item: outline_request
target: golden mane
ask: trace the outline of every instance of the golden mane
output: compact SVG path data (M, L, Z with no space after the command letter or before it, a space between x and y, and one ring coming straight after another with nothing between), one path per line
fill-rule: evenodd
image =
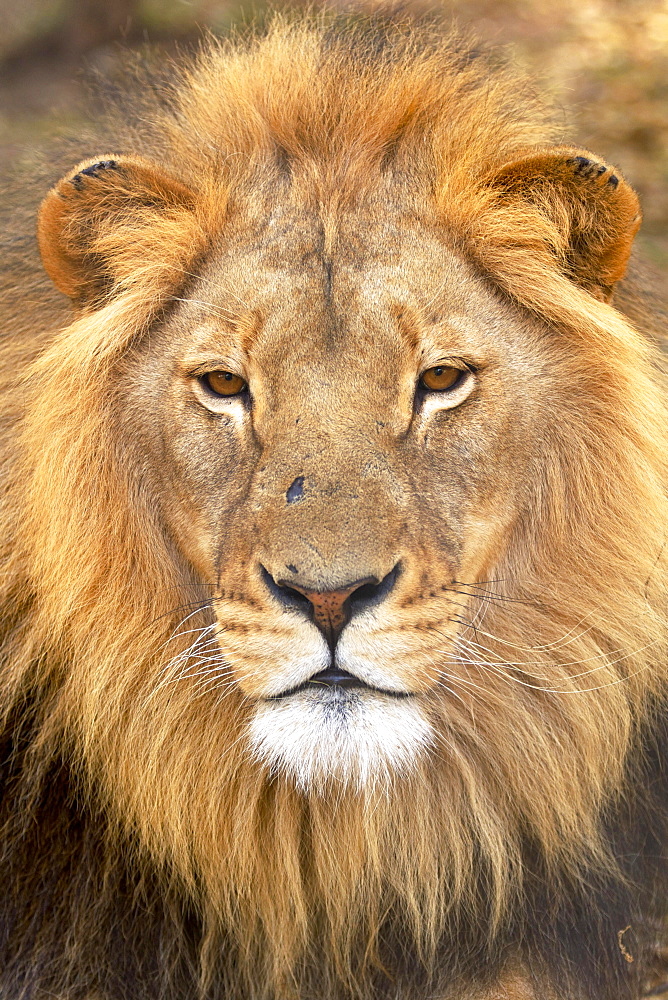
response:
M197 56L108 116L103 153L133 153L160 165L196 196L194 206L175 202L157 222L148 202L100 227L94 247L114 275L115 289L68 319L39 286L30 256L10 275L42 303L34 310L11 307L2 352L6 484L0 522L3 552L0 717L9 768L0 849L8 861L15 917L5 964L8 996L41 963L54 962L39 984L68 998L77 994L74 965L55 957L59 926L75 927L72 950L84 966L96 884L104 928L90 938L104 955L114 934L114 892L163 920L166 957L156 979L175 998L196 982L205 997L387 996L386 973L429 989L468 981L478 960L496 969L524 936L550 940L550 932L528 924L563 917L570 895L623 890L628 873L601 817L634 809L645 756L668 679L665 544L668 504L666 393L652 342L621 313L576 281L563 206L547 188L531 203L502 196L490 180L528 151L544 152L559 140L544 108L517 77L455 39L401 22L275 18L264 37L231 42L208 41ZM541 431L524 513L495 569L495 584L468 587L472 616L484 609L469 663L472 678L486 689L473 727L444 697L431 708L443 744L407 777L363 793L345 789L308 797L249 758L241 736L243 697L232 690L224 703L171 682L170 663L191 644L186 629L210 624L209 597L169 536L144 486L141 448L117 423L118 374L137 341L187 288L201 261L219 245L232 201L260 218L278 190L320 207L330 250L335 250L339 213L372 194L389 162L406 174L418 211L429 205L458 251L503 295L558 331L573 350L570 364L561 357L565 405ZM47 854L63 889L46 919L21 901L40 887L19 871L35 820L53 828ZM75 862L48 795L61 782L61 816L87 812L99 826L87 882L67 887ZM106 959L86 987L105 996ZM581 206L575 223L584 244L593 221ZM119 871L135 873L136 885L123 884ZM545 365L557 354L544 344Z

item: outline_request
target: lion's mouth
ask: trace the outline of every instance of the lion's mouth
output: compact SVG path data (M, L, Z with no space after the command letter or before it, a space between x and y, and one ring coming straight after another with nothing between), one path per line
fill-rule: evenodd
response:
M267 767L272 774L286 776L302 791L309 793L327 788L333 782L349 786L357 791L411 770L420 756L435 741L432 726L416 693L373 686L359 677L332 664L302 683L257 703L248 728L248 743L253 757Z
M412 696L412 692L387 689L368 684L354 674L332 665L314 675L305 682L265 699L269 701L274 701L287 698L299 693L312 691L318 688L327 688L333 691L347 691L353 689L365 690L397 698L407 698Z

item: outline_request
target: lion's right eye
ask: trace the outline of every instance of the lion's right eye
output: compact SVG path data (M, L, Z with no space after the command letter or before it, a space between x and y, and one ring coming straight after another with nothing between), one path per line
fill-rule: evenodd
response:
M247 387L246 381L240 376L228 371L211 371L200 377L200 380L204 387L215 395L228 397L238 395L244 391Z
M430 391L439 392L445 392L453 389L462 382L466 375L467 371L453 366L441 365L430 368L421 374L420 383L421 387Z

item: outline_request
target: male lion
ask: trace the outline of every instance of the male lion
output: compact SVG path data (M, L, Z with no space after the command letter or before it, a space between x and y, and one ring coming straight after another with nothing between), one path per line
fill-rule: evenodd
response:
M665 384L651 339L610 303L640 221L636 196L617 170L585 150L557 143L543 113L511 74L424 26L305 19L236 44L209 42L200 55L122 106L102 140L46 194L38 218L43 265L71 312L41 282L21 232L15 233L3 346L5 378L3 639L0 994L3 999L112 1000L625 1000L642 995L667 885L665 703L668 678L664 543L668 518Z

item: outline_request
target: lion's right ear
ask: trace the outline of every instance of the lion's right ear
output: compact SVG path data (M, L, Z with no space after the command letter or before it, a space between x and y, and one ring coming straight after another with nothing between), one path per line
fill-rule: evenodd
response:
M620 172L585 150L568 147L557 147L537 152L532 151L503 167L491 180L503 205L533 207L551 223L561 238L564 267L569 278L602 299L609 299L615 284L624 276L634 238L640 225L641 215L637 196ZM518 230L522 232L522 217L518 217Z
M117 282L132 276L133 267L140 271L159 259L161 236L172 232L175 239L194 216L195 196L191 190L148 161L132 157L117 156L85 161L57 183L44 199L39 213L38 240L44 267L56 286L80 306L101 299Z

